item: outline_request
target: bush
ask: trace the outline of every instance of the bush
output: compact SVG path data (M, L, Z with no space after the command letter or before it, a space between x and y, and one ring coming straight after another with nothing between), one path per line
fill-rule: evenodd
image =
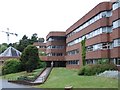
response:
M2 73L3 75L7 74L14 73L21 71L21 64L20 60L16 59L8 59L10 60L6 60L2 68Z
M117 67L113 64L96 64L94 65L93 63L92 65L88 65L84 66L81 68L80 69L78 72L78 75L85 75L89 76L101 73L107 70L117 70Z
M85 66L84 66L80 68L78 72L78 75L84 75Z

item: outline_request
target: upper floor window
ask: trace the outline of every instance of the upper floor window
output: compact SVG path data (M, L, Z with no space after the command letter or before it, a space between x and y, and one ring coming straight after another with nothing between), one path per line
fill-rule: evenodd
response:
M54 36L50 37L47 41L64 41L65 39L65 37L59 36Z
M68 43L67 46L71 46L80 42L85 39L86 36L86 39L89 39L94 37L103 33L108 33L112 32L112 27L101 27L103 28L99 28L89 33L78 38Z
M113 29L120 27L120 19L115 21L113 23Z
M120 1L115 2L112 6L113 10L115 10L119 8L120 6Z
M66 36L69 37L70 37L81 30L85 28L91 24L102 18L107 17L113 16L112 15L112 11L110 10L108 11L104 11L98 14L83 24L79 26Z
M114 47L116 47L120 46L120 37L119 39L115 39L114 42Z
M101 43L93 45L88 46L86 47L87 51L91 51L102 50L111 49L111 43L105 42L106 43Z
M76 50L69 51L68 50L67 55L74 55L79 53L79 49L74 49Z
M55 46L51 45L46 48L48 49L63 49L65 47L61 45L59 46Z

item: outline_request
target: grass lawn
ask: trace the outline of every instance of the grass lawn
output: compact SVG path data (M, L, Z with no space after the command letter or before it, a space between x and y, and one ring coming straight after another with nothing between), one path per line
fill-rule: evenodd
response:
M32 76L37 75L44 69L42 67L41 69L37 69L30 73L28 73L25 71L22 72L9 74L2 76L3 79L7 79L8 81L8 79L15 80L20 76L29 76L34 75Z
M71 70L64 68L54 68L51 73L49 77L45 83L40 85L35 86L35 87L40 88L64 88L66 86L73 86L73 88L118 88L118 80L116 79L108 78L104 77L90 76L78 76L77 74L78 70Z

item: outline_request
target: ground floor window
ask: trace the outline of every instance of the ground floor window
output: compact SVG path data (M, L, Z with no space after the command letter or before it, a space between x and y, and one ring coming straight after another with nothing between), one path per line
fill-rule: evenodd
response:
M67 61L67 65L79 65L79 60L69 60L71 61Z
M108 60L106 61L114 64L118 66L120 66L120 58L116 58L108 59L109 58L104 59L100 58L102 59L92 59L86 60L86 64L96 64L100 63L101 60L104 60L101 62L104 62L106 60Z
M91 60L86 60L86 64L97 64L98 62L98 60L96 59L89 59Z
M120 58L112 58L114 59L110 59L110 62L115 64L119 66L120 66Z

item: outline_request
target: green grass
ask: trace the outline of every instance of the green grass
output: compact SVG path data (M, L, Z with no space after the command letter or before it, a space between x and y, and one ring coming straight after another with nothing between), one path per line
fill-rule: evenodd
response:
M37 69L30 73L28 73L25 71L22 72L9 74L2 76L3 79L7 79L7 80L11 79L12 80L16 80L18 77L23 76L35 76L39 74L43 69L42 67L41 69Z
M116 79L102 77L92 76L78 76L77 74L78 70L71 70L64 68L54 68L51 73L49 77L45 83L34 87L41 88L63 88L67 86L73 86L73 88L118 88L118 80Z

